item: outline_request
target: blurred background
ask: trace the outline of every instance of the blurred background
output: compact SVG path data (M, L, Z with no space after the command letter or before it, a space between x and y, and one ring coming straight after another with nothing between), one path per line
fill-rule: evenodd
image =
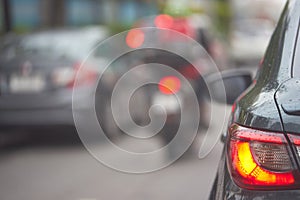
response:
M210 101L204 77L214 72L210 58L215 62L219 71L237 68L251 69L255 74L284 5L285 0L113 0L0 0L0 7L0 199L10 200L21 199L33 200L38 199L84 200L113 199L207 199L214 179L223 144L219 141L211 153L204 159L198 159L198 151L206 133L207 137L216 138L220 135L220 128L226 128L226 124L220 124L223 117L210 119L211 104L215 105L219 112L230 111L230 106ZM82 144L74 126L72 107L72 93L74 89L80 92L75 101L80 108L78 112L84 122L87 118L84 111L89 109L88 102L95 97L97 118L108 138L119 146L127 150L142 152L160 148L170 142L178 129L181 113L180 108L190 110L191 91L188 90L182 78L187 80L196 94L200 113L199 127L197 137L188 151L169 167L152 173L137 175L118 172L103 165L91 156ZM127 131L136 131L127 118L131 117L136 124L144 126L150 123L149 112L151 105L160 105L165 109L166 123L158 135L148 140L133 140L120 129L114 121L111 106L112 92L118 81L125 73L137 66L149 63L159 63L169 66L179 72L183 77L170 73L161 73L155 70L136 71L124 85L129 86L136 80L150 80L155 76L164 87L153 85L144 86L131 96L129 108L131 116L128 116L122 108L127 94L126 88L119 95L117 113L120 122ZM183 45L186 43L169 33L150 33L133 28L153 27L172 30L189 37L201 44L207 53L197 53ZM148 43L166 45L172 44L186 56L191 58L200 68L194 66L185 59L168 51L149 49L141 50ZM116 156L107 145L99 141L95 144L99 150L117 162L125 158ZM127 30L122 38L97 47L99 43L110 37ZM176 147L161 155L161 159L175 159ZM126 50L134 50L116 59L110 63L112 56ZM147 161L137 161L133 165L147 165ZM160 119L162 113L156 111L154 116ZM104 74L98 83L97 78L99 74ZM104 68L110 62L109 69ZM93 96L94 87L97 95ZM191 126L187 119L186 125Z
M210 30L223 39L223 42L230 46L231 50L227 52L234 61L242 62L246 59L255 59L262 56L263 51L272 32L284 4L284 0L276 0L271 3L266 0L245 1L233 0L191 0L187 1L163 0L144 0L140 1L130 0L121 1L91 0L65 0L61 1L37 0L3 0L0 5L1 11L0 29L2 34L11 33L22 34L40 30L47 30L55 28L68 27L83 27L93 25L101 25L108 29L111 34L115 34L133 27L139 19L160 14L167 14L172 16L189 18L195 26L208 26ZM256 43L250 47L246 44L250 39Z

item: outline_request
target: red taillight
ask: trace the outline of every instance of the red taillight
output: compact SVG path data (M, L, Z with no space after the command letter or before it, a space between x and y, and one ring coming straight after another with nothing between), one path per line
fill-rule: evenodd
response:
M288 135L290 140L293 145L294 151L295 149L296 158L298 161L299 164L300 162L300 137L299 135L289 134Z
M95 83L96 80L98 76L97 71L91 66L85 63L84 66L79 62L74 65L75 75L73 81L72 81L67 85L69 88L73 88L75 85L75 80L76 82L76 86L90 85L94 83Z
M168 76L161 79L158 85L159 90L164 94L173 94L177 93L180 89L181 85L181 83L180 79L174 76Z
M72 67L62 67L58 68L53 72L52 77L52 81L55 86L60 87L73 88L75 84L75 79L77 79L77 85L85 85L89 84L94 83L97 77L97 72L89 68L85 67L85 68L80 70L81 63L77 63Z
M59 87L65 87L69 85L69 84L74 82L74 78L76 74L76 72L72 67L66 66L68 67L60 67L54 70L51 77L52 82L54 86Z
M182 40L183 38L179 36L176 32L178 32L182 34L186 35L192 38L195 38L196 34L194 29L189 22L190 21L186 18L175 18L171 16L164 14L163 14L155 17L154 23L157 28L165 29L169 29L175 31L175 32L165 31L161 32L160 36L162 41L167 41L172 40L170 41Z
M186 78L195 80L199 78L200 74L198 70L192 65L186 65L185 67L184 65L180 71L185 78L186 76Z
M298 188L299 184L295 181L299 179L299 174L294 166L294 160L286 138L282 133L273 133L247 128L234 124L229 128L230 138L228 149L228 163L231 174L234 181L240 187L248 189L263 190L267 190L279 188Z
M300 136L295 135L291 134L289 134L289 137L292 142L296 147L299 146L300 146Z

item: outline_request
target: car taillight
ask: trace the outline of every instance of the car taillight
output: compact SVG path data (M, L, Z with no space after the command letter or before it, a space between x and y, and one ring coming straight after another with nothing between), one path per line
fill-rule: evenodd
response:
M74 78L76 74L76 71L71 67L62 67L55 69L52 74L52 82L55 86L60 87L66 86L74 81Z
M53 73L52 74L52 82L55 86L60 87L62 87L73 88L75 83L75 77L77 80L78 85L86 85L92 83L96 80L97 76L97 74L94 70L86 68L86 67L78 73L80 68L80 63L78 63L73 66L75 67L62 67L55 69Z
M195 80L199 78L200 74L198 70L192 65L187 65L183 67L182 68L180 71L185 78L186 76L186 78Z
M160 81L158 85L158 87L161 93L166 94L175 94L179 91L181 87L181 83L180 79L174 76L166 76L168 77L163 77Z
M300 163L300 136L292 134L288 134L288 136L291 142L292 143L295 150L297 161L298 159L298 163Z
M283 133L277 133L262 131L244 127L234 124L229 129L230 138L229 136L228 157L228 163L231 175L234 181L239 187L248 189L259 190L286 189L299 188L299 173L296 168L292 153L287 141Z

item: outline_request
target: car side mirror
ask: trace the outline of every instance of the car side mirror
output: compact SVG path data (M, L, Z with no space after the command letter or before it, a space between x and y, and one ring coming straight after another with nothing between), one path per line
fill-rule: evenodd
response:
M253 73L249 70L239 69L236 69L232 70L227 70L220 73L222 74L212 74L207 77L208 86L210 89L211 94L210 94L213 99L214 100L220 103L233 104L234 102L242 93L244 91L252 84L252 75ZM224 87L222 84L223 81ZM225 90L225 95L224 92L224 88ZM223 96L226 95L226 97Z

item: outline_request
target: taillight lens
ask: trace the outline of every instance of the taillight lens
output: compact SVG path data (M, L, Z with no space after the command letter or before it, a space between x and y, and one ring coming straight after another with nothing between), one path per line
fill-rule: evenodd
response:
M52 82L55 86L60 87L66 86L73 82L74 80L75 74L76 76L76 71L71 67L62 67L55 69L53 73L52 74Z
M158 87L161 93L166 94L175 94L179 91L181 87L181 83L180 79L175 76L168 76L161 79L158 85Z
M299 164L300 162L300 137L299 135L289 134L288 135L290 140L293 145L294 149L295 149L295 153Z
M86 67L78 73L81 65L80 63L76 63L73 67L62 67L55 69L53 73L52 74L52 82L55 86L60 87L73 88L75 83L75 78L77 79L78 85L85 85L89 84L94 83L97 77L97 72L94 70L90 69Z
M284 134L280 133L275 133L257 130L240 126L235 124L230 127L229 132L230 136L228 145L228 163L231 174L234 181L240 187L248 189L263 190L267 190L281 188L286 188L290 189L295 188L299 188L298 179L299 181L299 174L295 166L293 157Z
M170 16L165 14L161 14L163 15L158 15L155 19L154 24L155 22L156 27L164 29L171 29L173 25L174 21L173 17Z

